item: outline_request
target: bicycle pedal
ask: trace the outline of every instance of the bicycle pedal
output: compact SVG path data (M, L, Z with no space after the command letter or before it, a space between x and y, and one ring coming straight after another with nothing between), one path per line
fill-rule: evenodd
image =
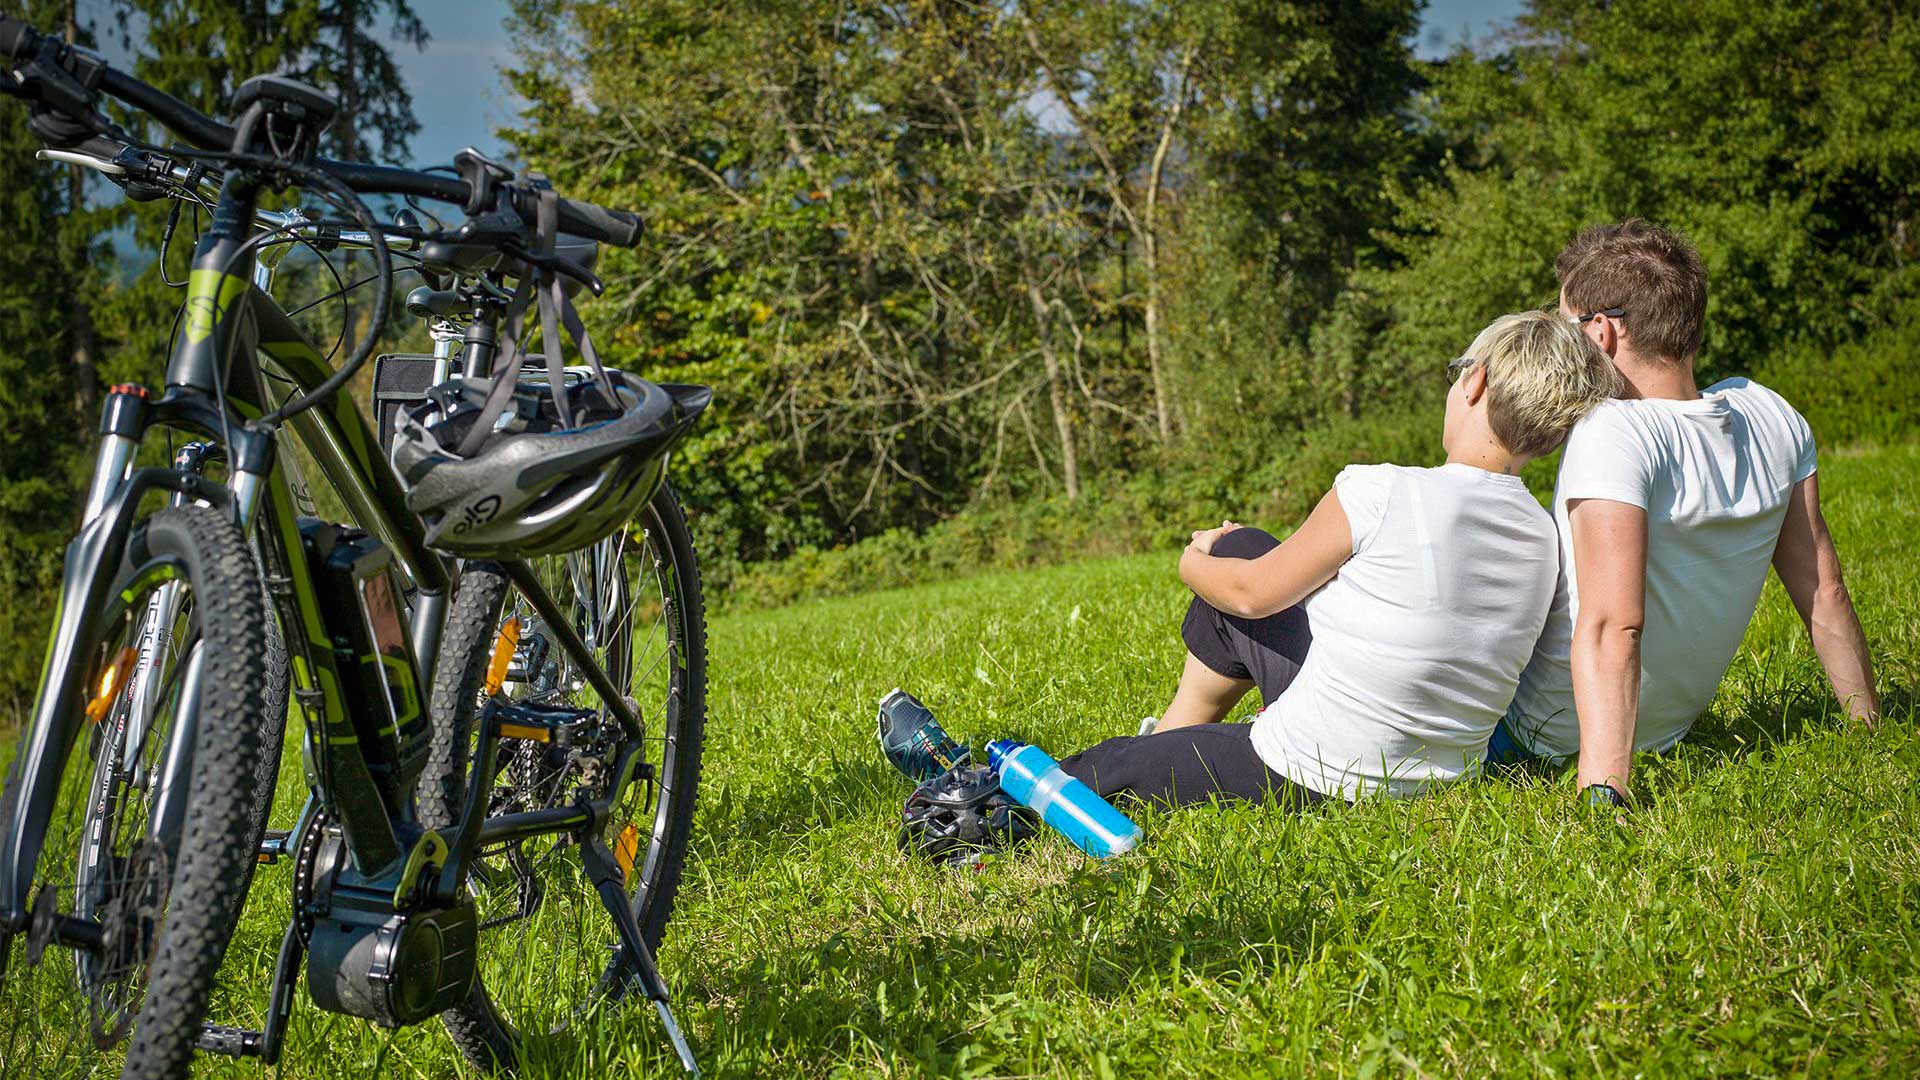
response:
M265 1036L262 1032L208 1022L204 1024L196 1046L201 1051L233 1058L259 1057L264 1056Z
M256 857L256 863L263 865L272 865L287 853L287 846L291 833L285 830L271 830L265 830Z

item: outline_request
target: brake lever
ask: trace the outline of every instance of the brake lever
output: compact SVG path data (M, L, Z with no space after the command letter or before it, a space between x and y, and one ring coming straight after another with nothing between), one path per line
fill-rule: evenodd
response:
M525 237L526 226L518 215L508 210L495 209L469 215L459 226L454 229L431 234L427 237L430 241L458 245L487 245L506 250L508 245L516 244Z
M129 149L113 159L106 159L85 152L52 148L44 148L35 152L38 159L86 168L100 173L123 190L129 199L138 202L147 202L166 197L170 194L164 186L147 178L148 167L143 161L131 156L137 153Z
M126 165L120 161L103 159L86 153L54 148L42 148L35 152L36 158L43 161L51 161L84 167L101 173L118 181L125 176L127 169Z
M556 254L548 255L530 251L517 244L502 245L502 251L533 266L552 271L572 279L589 289L597 297L604 293L605 286L597 276L577 263Z

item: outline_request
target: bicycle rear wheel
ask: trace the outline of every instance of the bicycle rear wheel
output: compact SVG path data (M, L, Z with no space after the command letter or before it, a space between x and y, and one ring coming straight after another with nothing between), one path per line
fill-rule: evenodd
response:
M622 790L600 835L625 873L632 909L651 949L663 940L690 841L702 746L706 665L704 613L696 558L684 517L670 490L664 488L625 531L580 552L536 561L534 570L613 681L624 689L643 722L640 775ZM517 595L501 609L510 589L497 566L468 564L449 619L434 690L435 748L422 782L422 819L434 827L451 823L466 789L486 661L506 621L518 628L519 642L503 693L512 700L568 710L574 719L541 738L502 738L496 776L476 779L491 786L489 814L538 810L605 795L628 740L542 619ZM626 994L631 973L615 947L614 926L583 867L574 838L548 837L481 849L468 881L481 921L479 977L468 1003L442 1016L449 1033L469 1059L483 1067L512 1067L524 1054L526 1036L559 1033L592 1009Z
M128 541L133 572L94 645L65 678L84 680L80 699L93 701L79 754L69 752L35 873L33 923L22 946L28 965L12 966L6 993L13 1021L4 1058L9 1074L64 1073L85 1053L126 1045L122 1077L177 1077L189 1069L220 962L254 862L255 799L265 693L266 615L251 555L237 528L212 509L185 507L159 511ZM56 916L93 926L98 944L70 951L48 943Z

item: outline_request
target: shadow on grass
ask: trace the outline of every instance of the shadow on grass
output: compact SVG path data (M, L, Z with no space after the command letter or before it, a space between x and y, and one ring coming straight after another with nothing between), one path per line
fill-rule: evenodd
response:
M1740 710L1729 714L1711 713L1701 718L1683 742L1711 754L1718 764L1729 764L1801 738L1809 729L1826 730L1848 723L1823 684L1817 690L1800 684L1749 698ZM1912 687L1895 686L1884 689L1881 695L1883 723L1911 722L1917 702Z
M788 775L771 788L736 798L735 789L722 785L713 797L713 821L728 823L725 830L734 835L754 837L799 835L813 828L830 825L878 804L902 803L913 789L912 784L886 762L836 755L827 762L824 770Z
M945 1075L982 1066L1011 1051L1017 1056L1024 1032L1045 1031L1049 995L1014 994L1036 943L1073 933L1070 927L1039 929L1014 926L981 933L950 936L837 934L816 946L767 952L734 967L720 969L687 990L690 999L734 1002L716 1022L723 1040L727 1029L750 1034L717 1075L759 1075L775 1065L762 1055L804 1060L858 1045L855 1057L907 1065L910 1074ZM1144 920L1123 936L1103 936L1074 969L1057 971L1059 994L1115 1001L1139 990L1142 973L1180 971L1184 977L1264 977L1327 936L1325 909L1303 892L1295 897L1269 897L1257 912L1234 906ZM1092 893L1133 890L1127 879L1086 873L1059 887L1076 895L1062 910L1083 913Z

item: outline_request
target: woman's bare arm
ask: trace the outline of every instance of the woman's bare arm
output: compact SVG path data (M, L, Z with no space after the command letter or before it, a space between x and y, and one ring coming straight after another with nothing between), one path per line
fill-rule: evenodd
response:
M1349 522L1335 491L1330 490L1300 527L1280 545L1257 559L1218 558L1211 554L1212 542L1235 525L1196 533L1194 542L1184 551L1180 563L1181 579L1205 602L1225 614L1251 619L1265 617L1295 605L1326 583L1352 555L1352 539Z

